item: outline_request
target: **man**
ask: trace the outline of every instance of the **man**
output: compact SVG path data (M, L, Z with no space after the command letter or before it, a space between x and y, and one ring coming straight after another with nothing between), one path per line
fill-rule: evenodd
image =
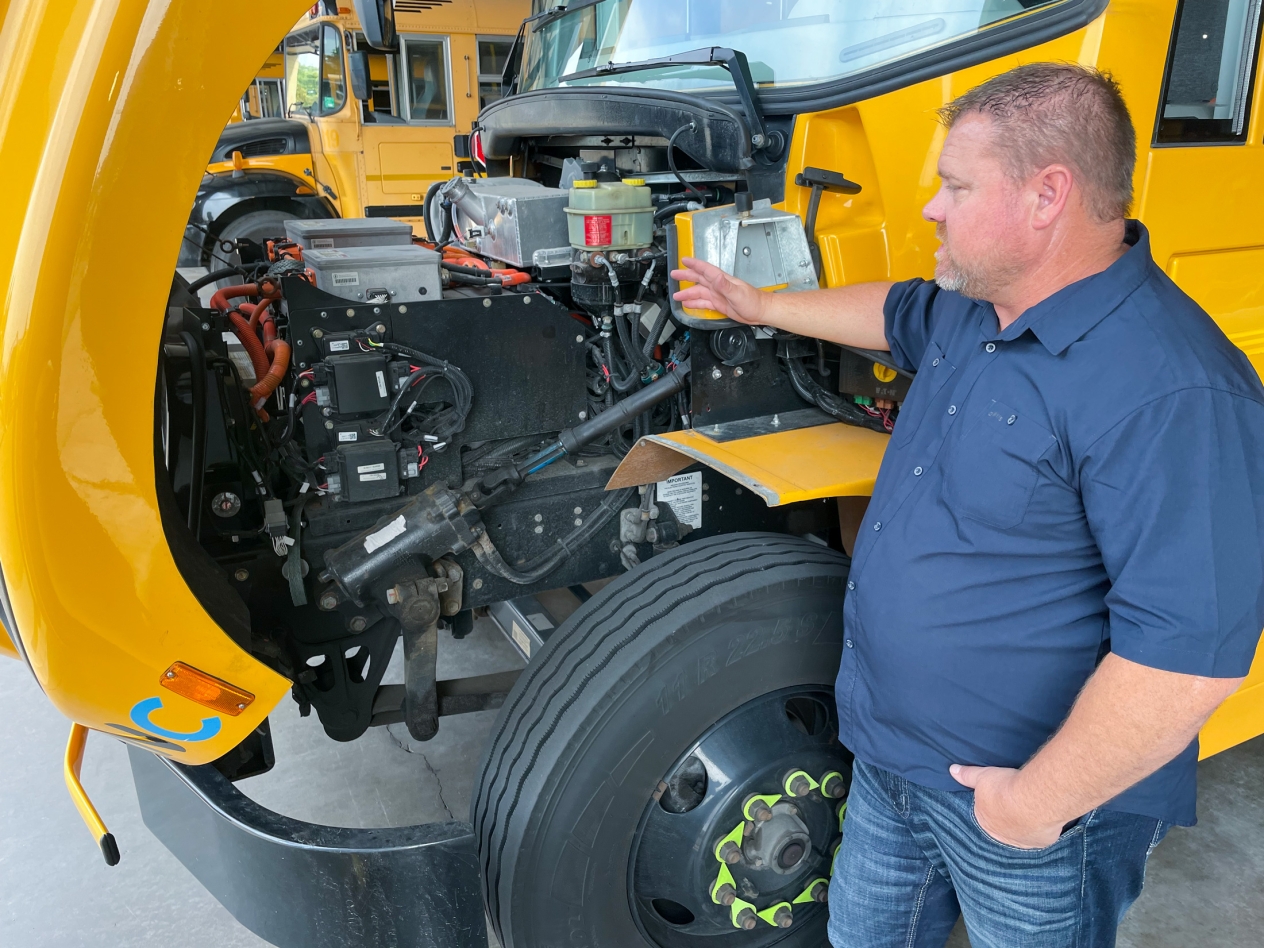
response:
M992 79L942 110L948 132L937 168L943 185L923 211L940 240L934 282L877 283L798 294L764 294L702 262L686 259L676 278L697 283L676 296L689 306L848 345L890 351L895 363L917 374L894 430L855 549L844 614L845 647L836 688L842 741L856 753L854 781L830 893L830 937L836 948L941 946L962 913L974 948L1061 948L1114 945L1117 925L1141 890L1146 859L1171 825L1194 824L1197 731L1248 671L1264 619L1264 390L1246 358L1152 262L1145 227L1127 218L1135 156L1134 130L1118 88L1110 77L1074 65L1033 63Z

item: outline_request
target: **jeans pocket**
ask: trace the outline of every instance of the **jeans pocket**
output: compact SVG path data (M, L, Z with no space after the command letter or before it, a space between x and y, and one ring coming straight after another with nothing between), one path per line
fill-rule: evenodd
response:
M989 834L979 823L972 801L969 810L970 820L978 834L987 842L1010 853L1031 856L1040 856L1050 853L1068 840L1083 833L1085 828L1096 812L1095 810L1065 826L1057 839L1052 843L1044 847L1032 848L1017 847L999 840Z

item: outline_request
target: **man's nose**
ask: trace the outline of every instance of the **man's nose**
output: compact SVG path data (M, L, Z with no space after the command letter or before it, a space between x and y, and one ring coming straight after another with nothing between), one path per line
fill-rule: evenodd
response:
M925 220L937 223L941 223L945 220L945 216L943 212L943 203L942 199L943 191L941 187L922 209L922 215Z

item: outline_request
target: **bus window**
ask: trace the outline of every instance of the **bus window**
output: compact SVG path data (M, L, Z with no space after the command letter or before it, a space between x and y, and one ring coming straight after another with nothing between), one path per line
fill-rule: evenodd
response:
M323 35L320 88L320 113L326 115L338 112L346 101L346 87L343 62L341 32L336 26L327 23L323 27Z
M514 42L514 37L487 37L481 36L477 38L480 106L480 110L501 97L501 79L506 66L509 54Z
M297 113L311 115L319 112L320 63L319 44L319 27L287 35L284 41L284 50L287 104L286 115L293 115Z
M446 43L442 40L405 39L402 44L404 49L403 62L404 81L409 109L408 117L414 121L447 123L451 121L449 107L448 71L446 63Z

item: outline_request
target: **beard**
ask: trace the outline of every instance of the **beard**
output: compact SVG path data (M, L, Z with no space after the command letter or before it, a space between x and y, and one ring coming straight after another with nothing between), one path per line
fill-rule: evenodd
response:
M936 224L936 236L941 245L936 254L935 282L943 290L957 293L975 300L991 301L1020 274L1026 269L1025 264L1000 244L993 244L980 259L965 262L954 257L947 247L945 226L942 222Z

